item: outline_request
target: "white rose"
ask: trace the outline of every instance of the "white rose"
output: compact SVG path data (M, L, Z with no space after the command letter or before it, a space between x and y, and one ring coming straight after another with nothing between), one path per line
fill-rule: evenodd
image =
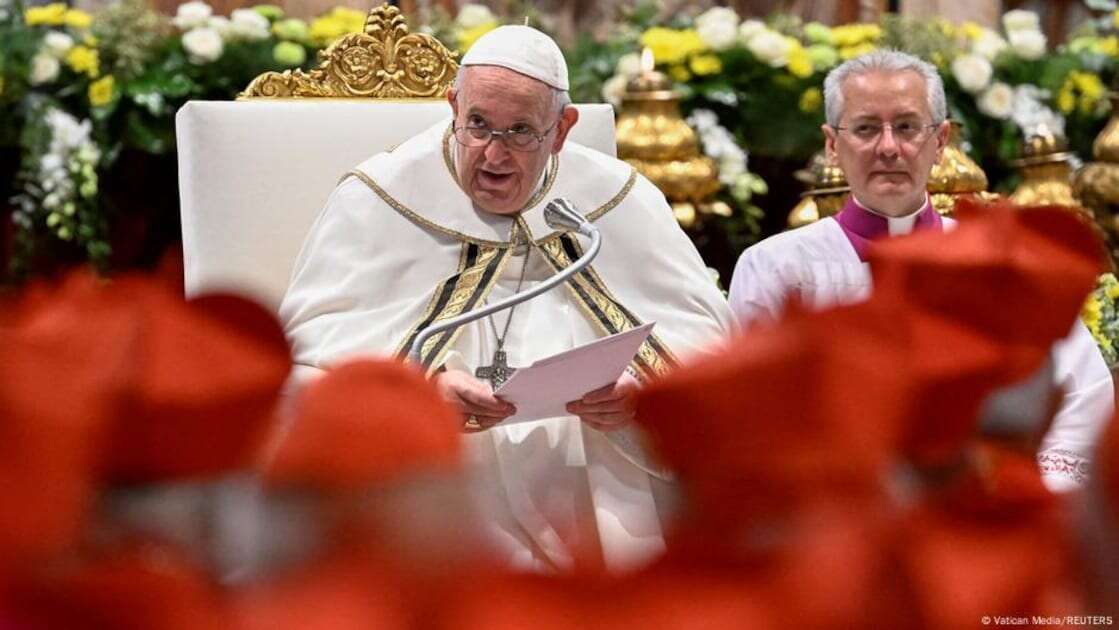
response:
M713 50L724 50L731 47L735 44L738 33L739 17L733 9L722 7L715 7L708 10L696 18L695 25L697 33L707 46Z
M742 44L746 44L756 35L768 29L762 21L754 19L743 21L738 29L738 36L739 40Z
M981 34L972 44L971 52L992 61L1007 47L1007 42L1000 35L989 29L984 29Z
M223 40L228 40L235 37L232 24L228 17L221 16L212 16L204 26L215 30Z
M73 39L67 34L57 31L50 31L45 36L43 40L43 46L46 52L57 58L63 58L70 50L74 44Z
M1005 13L1002 17L1003 26L1008 34L1019 31L1036 31L1040 30L1040 24L1038 14L1027 10L1013 10Z
M602 88L602 95L604 99L615 107L620 107L627 83L629 79L626 75L617 74L604 82Z
M621 75L627 77L632 77L640 74L642 70L640 54L636 53L629 53L621 57L618 61L615 70L615 74Z
M232 34L240 38L256 40L267 39L270 35L270 22L262 15L253 9L236 9L231 13L230 28Z
M459 10L455 20L456 24L463 29L471 29L497 20L492 12L487 6L479 4L468 3L463 5Z
M972 54L958 56L951 64L951 69L954 77L963 89L973 94L981 91L989 85L993 71L991 63L984 57Z
M1015 94L1013 88L1004 83L995 82L978 97L977 102L978 109L986 115L996 119L1004 120L1010 117L1014 104Z
M34 56L31 62L29 81L32 85L41 85L55 80L58 76L60 69L60 61L55 57L46 53L39 53Z
M1038 59L1045 54L1047 42L1045 35L1038 31L1021 30L1008 33L1009 43L1015 53L1023 59L1032 60Z
M172 22L182 31L187 31L194 28L205 25L212 14L212 8L206 3L199 0L195 0L178 6L176 15Z
M223 43L221 37L216 30L206 27L201 27L190 30L182 36L182 44L189 56L192 63L202 64L214 61L221 57L223 50Z
M773 67L781 67L787 63L787 54L791 46L785 37L779 33L767 29L754 35L747 43L747 47L755 57Z

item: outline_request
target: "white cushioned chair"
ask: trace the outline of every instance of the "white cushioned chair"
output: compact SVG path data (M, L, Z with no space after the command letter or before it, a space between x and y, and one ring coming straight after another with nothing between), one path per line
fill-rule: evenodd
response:
M309 99L257 99L221 102L191 101L176 114L185 286L187 296L214 291L233 291L251 298L275 311L287 287L292 267L308 230L335 185L344 174L375 153L393 147L451 114L446 100ZM615 156L613 109L608 105L579 105L580 118L569 139Z

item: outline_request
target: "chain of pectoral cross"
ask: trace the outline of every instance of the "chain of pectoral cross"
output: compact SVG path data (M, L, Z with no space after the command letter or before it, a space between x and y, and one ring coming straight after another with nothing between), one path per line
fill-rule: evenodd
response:
M492 314L488 318L497 341L497 346L490 365L481 366L476 369L475 376L489 381L495 391L515 373L516 369L508 366L507 355L504 349L504 345L508 335L517 304L509 309L509 313L502 333L498 334L497 327ZM524 281L531 251L531 247L526 247L520 276L514 294L520 292ZM515 245L511 255L515 254Z

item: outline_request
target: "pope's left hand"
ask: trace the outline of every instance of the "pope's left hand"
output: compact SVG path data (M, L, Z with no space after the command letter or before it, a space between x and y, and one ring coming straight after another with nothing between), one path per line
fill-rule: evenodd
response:
M588 393L582 399L568 403L566 407L568 412L578 416L583 422L600 431L609 431L623 428L632 422L634 418L633 395L639 387L639 381L626 371L616 382Z

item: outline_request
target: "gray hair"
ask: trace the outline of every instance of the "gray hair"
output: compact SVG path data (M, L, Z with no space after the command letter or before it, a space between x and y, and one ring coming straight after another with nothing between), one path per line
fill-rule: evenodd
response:
M557 113L562 113L565 108L573 103L572 102L568 91L555 88L540 81L533 79L548 89L551 93L553 108ZM456 95L460 92L468 70L473 66L460 66L455 78L453 85Z
M913 71L924 79L928 108L933 118L933 123L938 124L946 119L946 99L942 80L934 66L910 54L891 49L880 49L851 59L830 71L824 82L824 98L827 123L833 127L839 126L844 106L843 84L851 76L879 71L892 72Z

